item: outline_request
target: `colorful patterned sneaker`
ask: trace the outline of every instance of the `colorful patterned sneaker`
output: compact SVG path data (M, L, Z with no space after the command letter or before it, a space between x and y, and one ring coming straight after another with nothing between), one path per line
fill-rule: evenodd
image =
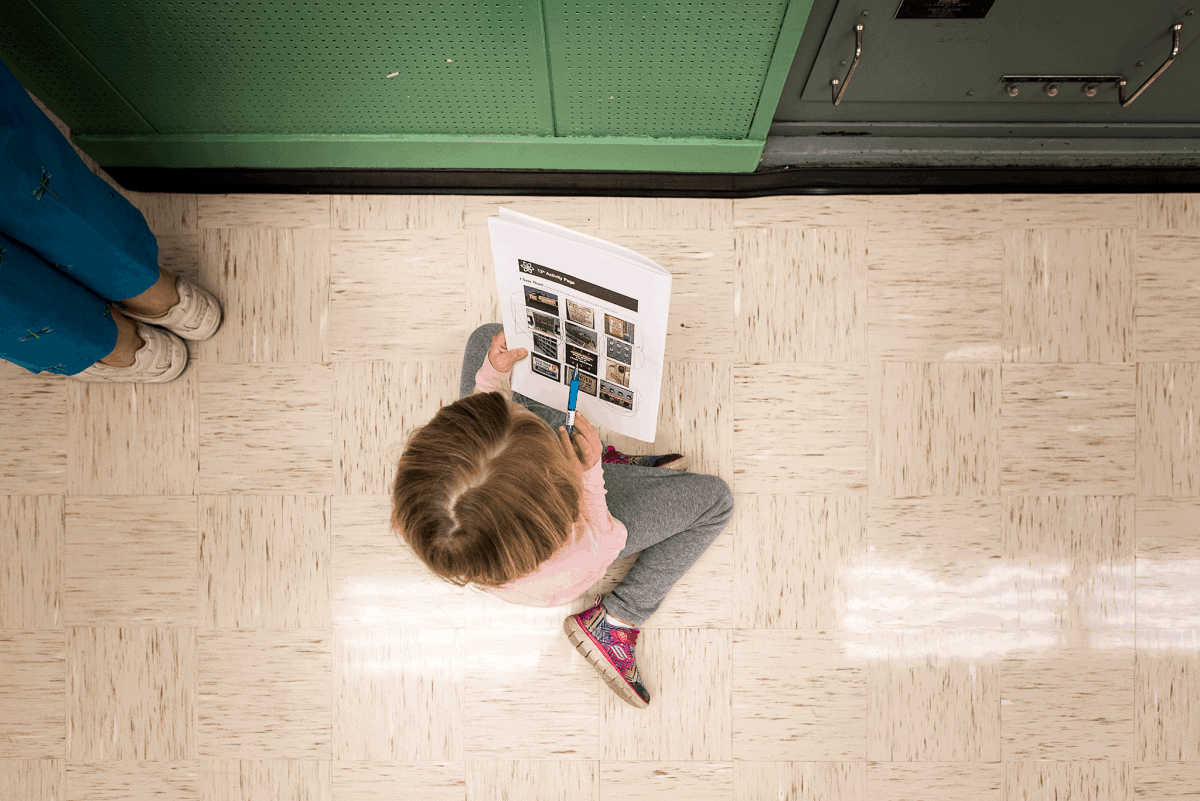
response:
M640 466L657 467L683 471L687 469L687 458L680 454L654 455L627 455L618 451L612 446L607 446L606 450L602 457L601 462L611 464L631 464Z
M598 596L595 605L581 613L565 618L564 629L571 643L598 671L608 686L623 700L635 707L647 708L650 696L640 678L636 664L634 650L639 633L638 629L607 625L606 611Z
M164 314L158 317L148 317L134 313L122 304L117 304L121 314L131 319L165 328L184 339L200 341L211 338L216 332L222 322L222 311L218 301L212 294L181 277L176 275L176 290L180 300Z

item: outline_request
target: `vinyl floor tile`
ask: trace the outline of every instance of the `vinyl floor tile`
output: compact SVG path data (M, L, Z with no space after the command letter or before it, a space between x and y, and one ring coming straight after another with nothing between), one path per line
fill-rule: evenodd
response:
M737 235L737 282L735 288L736 360L741 363L787 362L824 362L865 363L866 357L867 239L863 229L822 228L805 230L769 229L744 230Z
M135 193L115 187L146 215L164 266L204 285L225 301L226 325L214 340L189 345L194 365L171 385L93 386L0 363L0 797L52 801L326 801L663 798L843 801L1186 798L1200 786L1200 732L1196 722L1200 463L1193 430L1200 393L1195 269L1197 194L844 195L722 199L490 196ZM641 629L640 666L654 699L646 711L623 705L568 643L561 624L619 581L637 556L620 561L581 599L553 608L522 607L436 579L388 527L393 464L407 435L455 397L466 334L501 317L487 226L501 205L629 246L663 264L675 278L657 442L647 444L601 431L602 440L628 453L686 453L693 472L721 476L736 490L735 519Z
M1001 446L1000 371L997 365L875 362L871 365L868 410L868 431L869 487L872 495L993 495L999 493Z
M158 801L168 799L183 801L200 801L200 778L199 763L194 760L148 761L69 762L66 768L66 801Z
M872 801L958 801L965 798L974 801L1003 801L1002 766L1000 762L930 762L912 763L890 762L872 762L867 765L867 782L868 798Z
M535 798L539 801L599 801L599 767L596 761L555 759L537 760L479 760L467 760L466 767L467 801L483 801L487 799L504 799Z
M66 704L65 633L61 631L38 631L3 628L0 632L0 675L4 678L0 686L0 758L63 758L65 745L64 710Z
M740 629L733 633L733 673L737 678L733 686L733 748L739 759L755 761L773 760L860 761L866 759L867 707L867 663L846 651L841 633L815 631L773 631Z
M489 217L498 217L501 207L550 222L554 224L585 232L600 227L600 197L544 196L511 196L467 195L464 200L464 228L469 229L487 229ZM626 226L620 225L605 225L610 228Z
M1136 702L1137 710L1137 759L1158 762L1200 762L1200 680L1196 677L1200 669L1200 631L1193 629L1138 631L1136 660L1137 674Z
M415 630L427 627L447 629L464 627L467 590L452 585L435 576L413 553L390 526L391 496L332 498L330 600L333 623L337 626L399 626Z
M331 766L332 797L337 801L392 801L401 797L415 801L466 801L466 779L465 766L463 762L447 763L426 762L408 763L386 762L335 762Z
M197 750L200 756L234 758L331 759L332 642L329 630L255 630L211 630L198 632Z
M1200 229L1200 193L1153 193L1137 195L1139 229L1156 229L1167 228Z
M1026 629L1056 629L1060 628L1133 630L1134 626L1134 505L1131 497L1111 496L1007 496L1003 499L1004 511L1003 542L1005 566L1014 578L1009 590L1016 595L1015 617L1006 620L1007 627Z
M990 631L949 631L925 628L913 630L877 632L870 636L871 649L877 656L869 663L867 693L867 759L882 762L933 761L950 762L998 762L1000 758L1000 667L990 655L984 641L995 636Z
M463 754L464 651L461 630L425 628L419 629L339 627L334 630L333 719L334 758L339 760L396 761L462 760Z
M1137 498L1136 503L1136 626L1139 631L1158 629L1200 629L1200 498Z
M64 622L70 626L115 626L162 625L195 626L198 619L197 505L195 497L144 496L67 497L63 559L64 579Z
M55 629L61 626L64 525L64 504L62 496L0 495L0 628Z
M799 229L819 227L858 228L867 228L870 196L838 195L791 195L753 198L737 198L733 200L733 228L786 228Z
M202 759L199 763L199 801L244 801L248 799L268 798L283 801L330 801L330 763L326 761L308 760L234 760Z
M322 229L278 228L209 228L202 231L199 240L199 283L217 297L224 311L221 326L211 339L196 343L199 359L219 363L318 363L330 361L330 231ZM276 279L281 272L289 277L285 283Z
M1200 320L1194 312L1200 304L1200 281L1195 272L1195 255L1200 249L1200 224L1195 230L1173 231L1140 231L1137 238L1136 291L1136 353L1139 362L1200 361Z
M408 438L416 428L427 423L440 408L458 399L461 361L402 363L377 361L363 362L338 362L333 365L333 434L335 469L335 492L340 495L388 495L395 477L396 465Z
M773 364L769 365L735 365L733 377L733 441L734 491L739 494L850 493L867 490L867 368L855 365L815 365Z
M980 194L961 194L942 195L921 193L900 195L879 194L867 195L870 232L890 235L907 231L920 230L941 234L969 231L979 234L996 233L1002 226L1002 210L1007 197L1002 195Z
M871 229L867 241L867 351L870 361L939 362L1001 362L1001 287L1002 243L1000 231L982 232L974 226L945 230L930 230L928 226L915 225L903 228Z
M0 759L0 798L11 799L27 799L39 801L64 801L64 761L60 759Z
M200 619L203 626L234 628L328 628L331 623L329 601L330 523L329 497L321 495L279 496L201 496L199 504L199 537Z
M140 192L122 189L121 194L142 213L152 231L158 236L167 233L197 229L198 195L194 194L147 192Z
M1001 499L997 498L928 497L922 498L894 498L870 497L867 510L865 559L861 568L860 595L853 600L853 623L870 629L915 628L925 626L998 629L1015 614L1010 599L1013 579L1002 563Z
M0 427L0 493L61 494L67 490L68 476L68 423L67 382L58 376L37 375L7 361L0 361L0 407L3 411L5 424Z
M655 801L659 799L684 798L694 801L729 801L733 795L734 783L734 767L732 763L721 763L690 761L662 762L601 761L599 767L599 782L602 797L613 797L635 801Z
M1003 453L1002 485L1004 494L1126 494L1134 492L1135 366L1126 365L1005 365L1002 369L1003 401L1002 433Z
M586 760L591 766L599 756L599 691L610 693L590 664L573 648L562 629L561 616L555 625L540 629L467 629L463 643L465 659L463 706L464 752L479 758L507 760L526 759L537 761ZM555 704L543 703L549 695L555 698Z
M735 296L737 251L735 232L726 229L707 231L601 229L596 234L609 242L635 250L659 264L672 276L671 292L672 301L667 324L664 359L671 361L734 361L736 302Z
M502 321L502 317L494 269L494 262L488 230L484 227L466 230L467 244L467 262L464 286L466 291L464 329L468 334L483 324Z
M1088 194L1080 193L1067 196L1056 196L1048 194L1016 194L1000 195L1001 223L1006 228L1105 228L1138 227L1138 203L1136 194Z
M1195 789L1200 786L1200 763L1155 763L1144 762L1132 764L1134 796L1139 801L1175 801L1188 798L1196 795Z
M457 230L389 231L365 230L333 231L331 247L330 319L331 353L334 361L363 361L383 359L391 361L438 360L460 359L466 338L463 288L466 277L467 244L466 233Z
M1134 231L1127 229L1026 229L1004 231L1003 333L1005 362L1132 362L1134 358L1134 274L1136 249Z
M656 761L689 760L712 762L732 762L731 716L732 654L732 634L731 630L674 628L642 631L636 646L638 669L652 702L646 709L638 709L626 703L604 685L600 686L600 757L607 761Z
M229 365L197 364L198 377L200 444L200 491L206 494L227 493L331 493L333 484L332 441L332 366L315 364L281 364Z
M332 228L340 229L463 229L466 195L390 195L348 194L331 196L332 212Z
M1143 363L1137 367L1137 406L1136 441L1137 491L1139 495L1154 496L1181 495L1200 496L1200 383L1200 363L1171 363L1163 364Z
M861 761L785 762L764 762L740 760L734 763L736 801L757 801L761 799L785 801L863 801L867 800L866 763Z
M733 227L733 201L729 199L715 198L625 197L600 197L600 228L661 229L728 229Z
M188 495L196 493L198 472L197 367L193 365L174 381L163 384L67 382L68 412L68 493L84 495L128 495L133 494Z
M1134 633L1130 632L1061 636L1048 631L1031 635L1006 635L1002 640L1014 648L1000 665L1001 689L1001 754L1008 770L1022 760L1108 760L1092 764L1115 765L1134 758L1135 744L1134 694L1135 682ZM1018 643L1026 647L1016 651Z
M790 629L832 629L845 627L852 608L862 601L867 589L862 580L866 549L866 503L862 495L828 496L747 495L739 497L735 510L735 589L737 626L747 628Z
M202 228L224 228L255 227L279 229L298 228L309 228L328 229L331 224L331 199L330 195L304 194L266 194L252 193L230 194L203 194L197 194L197 227Z
M69 763L112 760L165 761L195 758L196 754L196 678L197 654L194 628L120 628L76 627L67 631L67 678L66 755Z
M1080 761L1076 762L1054 761L1010 761L1003 764L1004 799L1018 801L1040 801L1052 799L1094 799L1108 801L1134 801L1132 764L1124 761Z

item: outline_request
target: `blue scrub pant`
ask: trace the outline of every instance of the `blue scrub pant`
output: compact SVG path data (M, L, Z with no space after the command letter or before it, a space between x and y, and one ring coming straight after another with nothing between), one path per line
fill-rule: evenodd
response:
M134 297L149 289L159 278L158 245L142 214L100 177L90 171L58 129L35 104L6 66L0 61L0 357L31 371L74 375L111 353L117 340L117 329L107 303Z

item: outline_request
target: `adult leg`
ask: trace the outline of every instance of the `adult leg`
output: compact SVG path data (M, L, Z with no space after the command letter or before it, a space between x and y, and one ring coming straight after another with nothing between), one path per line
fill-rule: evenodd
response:
M103 298L54 269L22 244L0 234L0 356L30 371L74 375L112 354L120 356L119 328Z
M33 101L4 64L0 66L0 232L23 244L45 261L106 301L136 298L154 287L160 278L157 242L142 214L119 193L87 168L68 142Z
M606 463L603 468L609 513L627 526L628 542L618 558L641 553L625 577L604 600L605 609L616 619L639 626L656 611L671 588L694 564L729 523L733 512L733 496L728 484L718 477L680 472L668 469Z

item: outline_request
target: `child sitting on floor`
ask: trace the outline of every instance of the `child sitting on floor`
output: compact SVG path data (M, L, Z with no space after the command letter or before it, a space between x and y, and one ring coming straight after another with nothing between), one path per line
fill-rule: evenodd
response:
M543 607L569 604L598 582L616 559L641 553L625 577L607 597L563 622L569 639L625 702L644 709L650 698L638 672L634 651L641 624L655 612L672 586L704 552L732 517L733 501L729 486L720 478L683 472L685 461L678 453L664 456L627 456L609 448L605 454L596 430L581 413L576 416L578 430L568 438L564 413L511 392L508 379L512 364L527 356L526 350L507 351L502 325L489 323L476 330L467 341L459 400L440 409L430 422L412 434L401 457L393 487L393 526L435 575L458 586L473 584L511 603Z

